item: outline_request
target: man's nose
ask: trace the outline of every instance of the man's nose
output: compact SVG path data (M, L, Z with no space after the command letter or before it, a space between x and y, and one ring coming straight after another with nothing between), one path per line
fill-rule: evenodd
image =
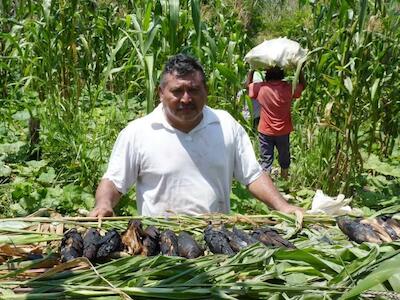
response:
M192 98L189 92L187 91L185 91L181 98L181 102L187 104L185 103L190 103L192 100Z

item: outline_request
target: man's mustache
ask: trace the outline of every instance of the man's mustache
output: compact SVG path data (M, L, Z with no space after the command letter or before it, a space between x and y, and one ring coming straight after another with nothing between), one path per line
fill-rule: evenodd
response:
M186 110L190 109L192 110L196 109L196 105L192 103L188 103L190 104L180 104L177 108L177 110Z

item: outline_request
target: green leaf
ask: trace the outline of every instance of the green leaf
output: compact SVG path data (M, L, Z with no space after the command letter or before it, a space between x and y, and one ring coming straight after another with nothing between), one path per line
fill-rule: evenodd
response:
M37 171L41 168L47 165L47 161L43 160L38 160L40 161L34 160L33 160L26 162L26 164L27 166L32 168L33 170Z
M29 227L33 224L27 222L15 220L7 220L5 221L0 221L0 230L2 230L5 228L20 229L24 229Z
M200 1L198 0L191 0L191 8L192 18L195 29L197 35L198 47L200 47L201 35L201 18Z
M18 141L14 143L8 143L0 144L0 153L10 154L14 154L18 153L21 147L27 144L21 141Z
M363 257L357 259L352 261L350 265L346 266L338 275L331 280L329 284L335 284L342 283L350 277L351 278L363 271L365 271L367 266L368 266L375 261L379 254L378 247L375 247L371 249L371 250L368 254Z
M143 55L146 55L148 51L152 45L155 37L159 31L161 27L161 25L159 24L155 24L151 29L149 33L147 34L147 38L145 43L143 51L144 51Z
M367 13L368 7L368 1L366 0L360 0L360 8L359 17L358 30L360 34L363 29L364 24Z
M147 113L150 113L154 108L154 93L155 89L154 74L154 58L153 54L150 54L145 56L145 63L147 80L146 81L146 107Z
M171 53L174 53L178 46L177 43L177 36L179 20L179 0L170 0L169 3L169 29L168 31L170 35L170 41Z
M0 161L0 177L9 177L11 174L11 168L8 166L2 161Z
M375 80L371 88L371 100L373 101L375 98L377 90L378 87L380 82L380 78L379 78Z
M216 66L219 71L220 71L221 75L225 77L229 82L233 84L234 83L238 81L238 77L237 74L234 73L231 68L230 68L225 65L221 64L217 64Z
M53 183L56 176L54 168L50 167L47 172L45 172L41 173L38 179L39 182L44 183L50 184Z
M354 288L344 294L340 299L348 299L356 296L367 290L372 288L384 282L390 278L394 275L400 275L400 253L394 257L387 260L378 266L374 271L364 278L359 281Z
M378 156L371 154L365 164L364 163L364 168L367 169L374 170L381 174L400 178L400 169L398 166L394 166L390 164L383 162L379 160Z
M19 203L15 203L11 204L10 208L14 215L19 216L24 216L28 214L28 211L23 208Z
M25 121L29 120L30 116L29 111L27 110L22 110L24 111L19 111L16 113L12 115L12 117L14 120L21 121Z
M396 274L395 274L388 279L389 282L392 288L395 292L400 292L400 273Z
M351 95L353 91L353 85L351 79L352 78L346 77L344 80L344 85L345 87L349 92Z
M303 261L309 264L322 272L327 272L331 273L332 271L336 273L341 272L342 268L341 266L324 258L312 253L307 249L300 250L299 248L298 249L289 251L285 250L280 250L275 253L276 259L283 260Z

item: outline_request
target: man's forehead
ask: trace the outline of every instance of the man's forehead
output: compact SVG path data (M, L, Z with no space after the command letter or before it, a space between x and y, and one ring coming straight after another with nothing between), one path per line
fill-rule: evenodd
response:
M182 79L191 78L201 79L202 77L200 72L198 71L186 72L188 73L182 74L178 74L178 72L176 71L171 72L173 73L169 73L167 74L171 77L170 78Z
M175 71L171 73L166 74L165 81L170 83L171 84L176 83L176 84L187 81L190 81L192 85L202 84L202 77L200 72L196 71L184 74L179 74Z

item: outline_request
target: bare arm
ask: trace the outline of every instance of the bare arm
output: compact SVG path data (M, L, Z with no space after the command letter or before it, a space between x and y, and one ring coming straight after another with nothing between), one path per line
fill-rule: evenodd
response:
M271 179L269 175L268 175L263 172L261 176L253 182L248 185L248 189L253 195L255 197L273 209L286 213L293 213L297 211L302 213L303 212L302 208L289 204L282 196L275 186Z
M249 89L249 85L253 82L254 72L254 70L252 70L248 73L247 78L245 84L245 86L247 90Z
M105 217L114 215L113 209L117 204L122 194L118 191L113 182L107 179L102 179L100 182L96 192L96 202L95 206L91 212L90 212L89 216L94 217Z

